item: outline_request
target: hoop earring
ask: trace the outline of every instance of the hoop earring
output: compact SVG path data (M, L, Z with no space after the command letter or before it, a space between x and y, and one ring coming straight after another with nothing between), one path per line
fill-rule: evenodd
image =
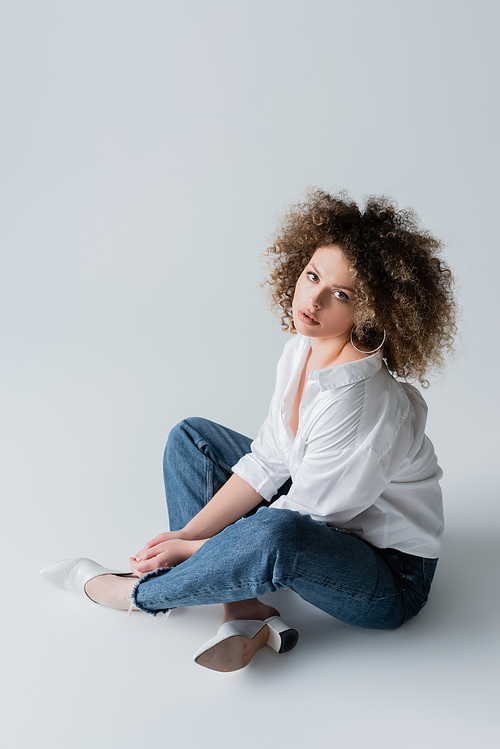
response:
M366 354L372 354L376 352L383 347L384 343L386 339L386 333L385 328L383 334L383 339L380 345L376 348L371 351L363 351L355 346L353 339L353 329L351 329L350 338L351 343L352 345L358 352Z

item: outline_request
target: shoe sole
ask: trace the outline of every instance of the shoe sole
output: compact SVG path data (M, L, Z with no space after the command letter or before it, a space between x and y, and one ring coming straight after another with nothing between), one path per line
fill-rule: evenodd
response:
M208 649L195 659L196 663L209 669L220 672L231 672L239 670L247 666L254 656L256 652L267 644L269 633L269 629L267 626L260 630L254 638L249 638L242 635L237 635L227 638Z

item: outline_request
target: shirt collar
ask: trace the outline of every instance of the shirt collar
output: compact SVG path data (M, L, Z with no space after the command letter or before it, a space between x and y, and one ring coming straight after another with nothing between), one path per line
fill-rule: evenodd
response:
M363 359L318 370L313 370L309 375L309 381L317 382L319 387L320 391L341 387L365 380L371 377L378 372L382 365L382 356L381 351L379 351ZM309 350L311 346L309 337L297 333L300 343L300 359L302 367Z

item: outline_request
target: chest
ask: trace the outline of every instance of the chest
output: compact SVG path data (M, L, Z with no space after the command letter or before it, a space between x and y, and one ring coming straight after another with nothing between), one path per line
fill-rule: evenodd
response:
M299 411L300 405L310 370L306 365L303 369L291 410L291 416L289 424L295 438L298 429L299 419Z

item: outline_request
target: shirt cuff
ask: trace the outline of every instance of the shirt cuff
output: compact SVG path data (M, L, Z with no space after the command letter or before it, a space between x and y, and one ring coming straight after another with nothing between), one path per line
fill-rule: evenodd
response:
M251 453L245 455L231 468L232 472L237 474L254 488L265 500L269 502L278 490L273 481L259 462L257 462Z

